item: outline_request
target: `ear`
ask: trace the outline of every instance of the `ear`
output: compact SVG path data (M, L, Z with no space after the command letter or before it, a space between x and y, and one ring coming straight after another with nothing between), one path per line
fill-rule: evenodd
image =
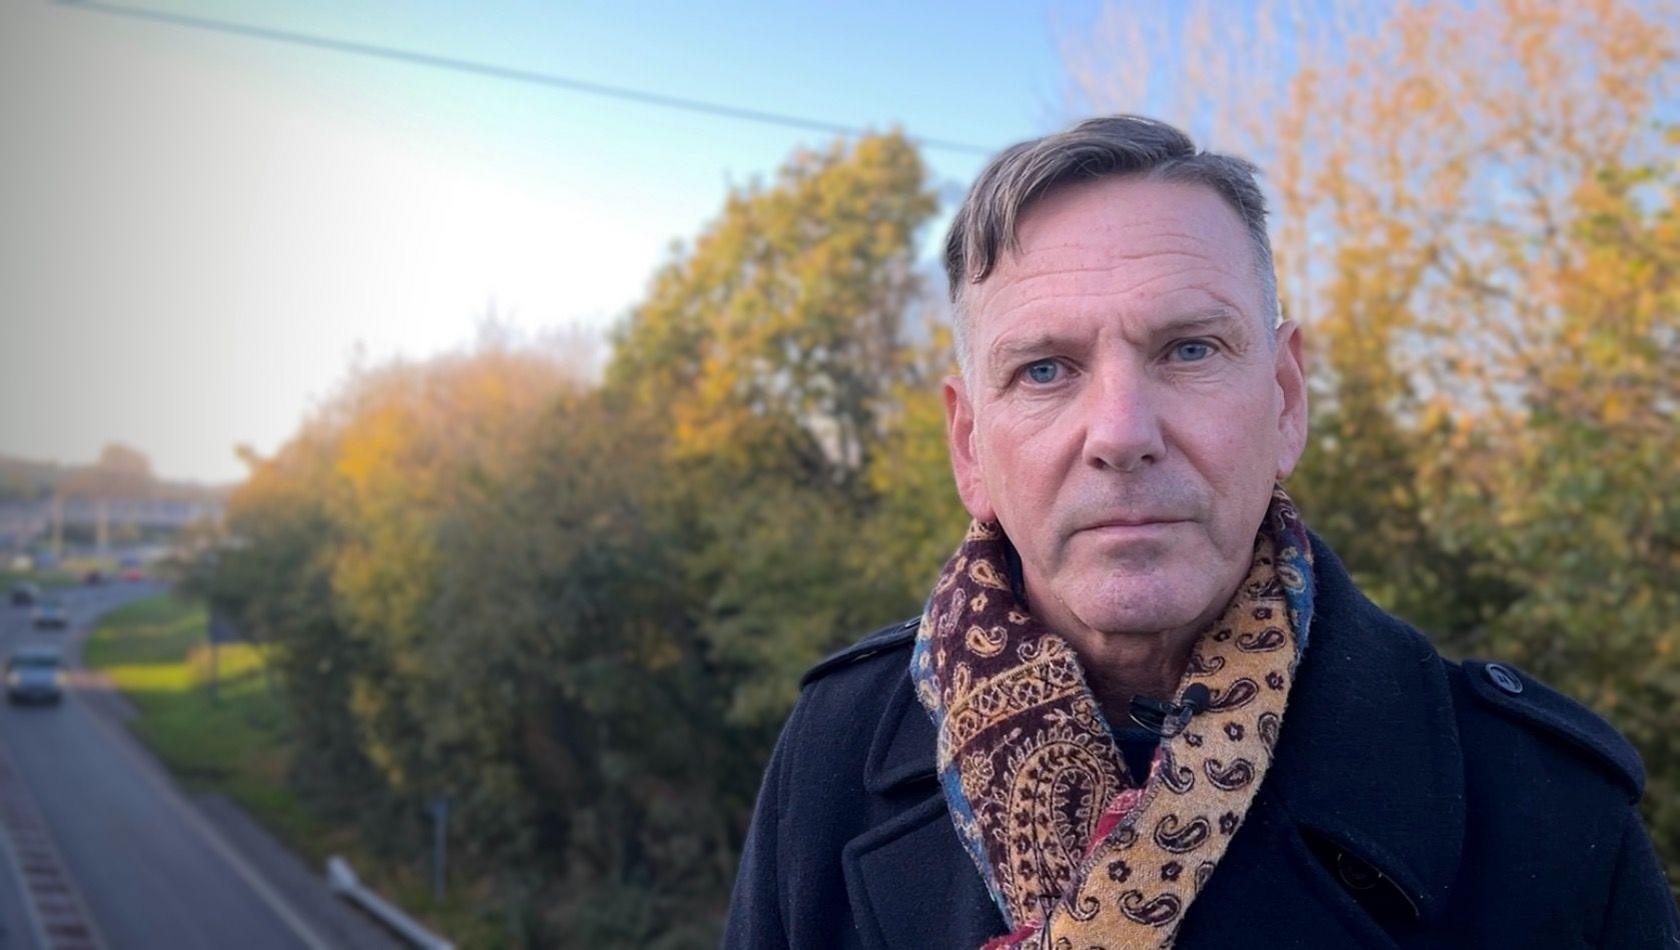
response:
M946 414L948 446L957 489L964 506L975 519L982 522L997 521L996 514L985 487L976 449L975 414L964 380L959 376L947 376L943 384L943 395Z
M1280 482L1291 473L1305 448L1308 424L1308 410L1302 330L1295 321L1285 321L1277 329L1275 352L1275 381L1281 396L1278 421L1280 440L1278 444L1277 478Z

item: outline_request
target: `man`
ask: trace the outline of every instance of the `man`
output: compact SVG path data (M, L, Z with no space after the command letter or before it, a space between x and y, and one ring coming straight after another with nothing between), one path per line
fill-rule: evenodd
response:
M741 865L725 942L728 947L1680 947L1674 903L1636 809L1644 778L1637 755L1614 730L1580 706L1503 664L1445 662L1418 633L1365 600L1323 542L1307 533L1282 487L1305 445L1307 412L1300 328L1280 323L1263 201L1247 162L1200 151L1178 130L1149 120L1116 116L1010 148L983 170L954 221L946 250L961 373L943 387L958 494L975 521L916 619L878 632L810 670L768 769Z

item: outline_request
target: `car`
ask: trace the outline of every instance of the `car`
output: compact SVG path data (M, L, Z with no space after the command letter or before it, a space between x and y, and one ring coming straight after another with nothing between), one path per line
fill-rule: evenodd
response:
M5 681L8 701L14 704L37 702L56 704L61 701L63 688L62 659L58 651L40 647L22 648L11 655L5 663Z
M41 595L41 591L37 584L25 581L15 584L12 588L10 594L10 603L14 606L20 606L25 607L34 605Z
M121 578L126 582L137 582L145 580L145 575L144 571L137 567L132 567L122 571Z
M105 580L105 574L101 571L96 569L86 572L83 579L85 584L90 585L97 585L102 584Z
M53 599L42 599L36 603L33 613L33 626L40 629L52 628L63 629L69 627L69 616L67 610L61 602Z

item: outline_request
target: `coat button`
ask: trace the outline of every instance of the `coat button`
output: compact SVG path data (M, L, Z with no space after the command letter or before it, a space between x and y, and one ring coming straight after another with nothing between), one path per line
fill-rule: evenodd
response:
M1485 675L1497 688L1511 695L1516 695L1523 692L1523 685L1513 671L1504 665L1496 663L1489 663L1484 668Z

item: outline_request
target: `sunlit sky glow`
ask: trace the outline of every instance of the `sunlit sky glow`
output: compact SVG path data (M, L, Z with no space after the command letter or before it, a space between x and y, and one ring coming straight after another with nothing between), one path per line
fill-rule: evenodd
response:
M0 168L0 304L7 311L0 351L0 454L74 463L91 460L109 440L140 447L164 477L227 481L243 475L234 444L272 452L343 376L358 346L370 360L425 356L470 340L491 303L515 329L531 333L567 326L605 327L636 301L673 240L693 237L733 185L769 175L794 147L825 142L821 134L651 107L481 76L123 16L94 7L26 1L0 6L0 114L7 158ZM998 147L1061 123L1053 11L1018 3L925 5L908 12L890 4L345 4L151 1L123 5L410 50L857 126L903 125L911 134ZM967 184L982 158L929 150L935 176L947 191Z

